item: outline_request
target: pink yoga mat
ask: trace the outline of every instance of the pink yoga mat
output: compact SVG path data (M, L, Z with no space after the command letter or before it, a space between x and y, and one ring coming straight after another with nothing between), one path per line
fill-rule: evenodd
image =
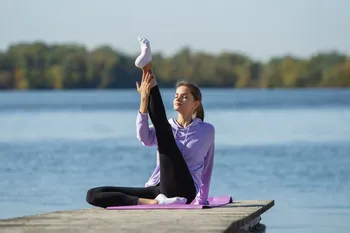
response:
M120 206L112 206L105 208L108 210L135 210L156 209L195 209L212 208L226 205L230 203L232 203L232 197L230 196L218 196L214 197L209 197L208 199L209 205L204 205L184 204L178 204L158 205L140 205Z

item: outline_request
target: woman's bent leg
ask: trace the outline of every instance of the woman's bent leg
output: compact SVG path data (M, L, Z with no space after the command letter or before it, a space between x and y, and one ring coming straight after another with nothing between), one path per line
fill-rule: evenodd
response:
M137 205L139 198L155 199L160 192L159 186L143 187L139 188L135 187L121 187L106 186L100 187L90 189L87 193L86 200L91 205L104 208L107 208L108 206Z

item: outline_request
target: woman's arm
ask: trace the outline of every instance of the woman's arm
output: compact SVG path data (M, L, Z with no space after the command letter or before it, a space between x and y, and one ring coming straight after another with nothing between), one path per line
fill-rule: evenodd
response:
M136 121L136 125L137 137L142 143L143 145L148 146L153 146L157 145L156 135L154 127L150 126L149 127L148 118L148 106L151 84L150 75L147 75L147 72L144 70L142 78L141 86L136 82L137 89L140 94L140 106L137 117Z
M209 193L211 179L213 168L214 158L215 142L215 138L214 140L215 135L213 133L213 139L212 143L209 148L205 157L204 162L201 178L202 183L197 194L195 203L198 204L208 204L207 201Z
M144 114L148 113L148 109L149 95L143 96L142 94L141 96L140 105L139 112L143 114Z
M148 113L143 113L140 111L139 110L136 120L136 124L137 138L141 141L144 146L156 146L157 144L157 142L155 130L153 126L149 126L148 119Z

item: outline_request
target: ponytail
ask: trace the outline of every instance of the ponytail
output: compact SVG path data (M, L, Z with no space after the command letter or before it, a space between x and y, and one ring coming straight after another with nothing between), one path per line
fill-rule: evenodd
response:
M200 103L200 104L197 108L195 112L195 117L200 118L203 122L204 120L204 109L202 103Z

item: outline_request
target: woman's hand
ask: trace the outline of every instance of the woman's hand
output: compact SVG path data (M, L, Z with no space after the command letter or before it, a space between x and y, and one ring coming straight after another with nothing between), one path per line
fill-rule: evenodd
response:
M136 80L136 87L138 92L140 93L141 97L147 97L149 96L152 84L152 79L154 78L150 69L148 72L144 71L143 72L141 83L141 86Z

